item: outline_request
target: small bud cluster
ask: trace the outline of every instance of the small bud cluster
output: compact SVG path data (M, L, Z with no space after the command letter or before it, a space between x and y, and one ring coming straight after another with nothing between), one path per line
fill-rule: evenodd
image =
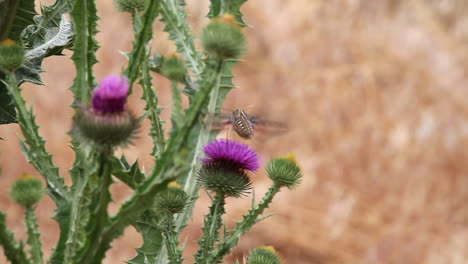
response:
M19 68L23 63L25 59L25 51L23 47L14 41L9 39L0 42L0 69L3 70L12 72Z
M80 111L74 118L75 129L79 136L96 144L102 146L109 146L109 147L128 144L134 137L135 133L139 127L139 123L132 113L127 110L125 106L127 99L129 88L129 84L127 78L122 76L109 76L103 80L99 86L93 92L91 107Z
M238 58L242 56L246 49L247 43L245 36L241 28L232 15L226 14L221 17L215 18L203 29L201 36L202 45L207 52L212 55L223 59Z
M161 68L161 74L170 80L179 82L183 81L185 76L186 72L184 61L176 56L169 56L171 57L167 57L163 58Z
M286 187L292 189L297 186L300 182L302 177L301 170L297 164L293 155L290 155L286 157L276 158L272 160L268 163L266 168L268 175L273 182L282 187Z
M276 251L273 247L269 246L267 246L263 247L257 248L251 251L247 259L247 264L282 264L281 259Z
M33 176L29 174L23 174L19 179L15 181L11 188L10 194L13 200L17 203L25 207L30 207L36 204L42 198L44 194L44 190L41 181Z
M189 201L189 197L185 191L183 190L182 186L174 182L169 184L167 189L159 193L155 196L154 205L154 209L162 213L171 214L169 215L180 213L185 209L185 207Z

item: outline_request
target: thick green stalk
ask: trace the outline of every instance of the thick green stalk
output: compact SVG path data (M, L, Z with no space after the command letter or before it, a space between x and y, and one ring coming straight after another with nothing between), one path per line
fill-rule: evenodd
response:
M103 151L100 155L100 170L98 174L100 178L100 183L99 188L96 193L97 197L97 205L91 204L91 220L90 224L91 232L84 250L80 256L80 260L76 263L101 263L101 258L95 257L102 254L98 250L98 245L102 242L104 229L108 225L110 220L108 214L108 206L111 201L111 195L109 189L112 182L111 174L112 170L111 156L112 151Z
M178 236L174 228L174 222L173 217L174 216L170 215L166 217L163 229L163 233L165 244L167 250L169 263L174 264L182 264L183 260L182 255L182 251L178 246Z
M225 237L219 244L217 248L213 253L210 258L208 263L221 263L224 256L229 253L232 248L236 246L241 236L251 229L252 226L257 222L259 217L269 205L272 201L273 197L279 192L280 188L281 187L274 183L270 188L258 205L254 205L244 217L242 221L237 223L236 228L231 232L229 236Z
M40 240L40 232L38 227L37 218L35 215L35 209L32 207L26 207L26 213L25 220L27 231L28 237L27 242L30 247L30 256L32 264L43 264L42 244Z
M211 128L213 119L208 117L208 121L206 125L201 126L199 134L192 161L190 170L184 184L184 189L189 196L193 198L187 206L183 213L179 214L176 220L176 229L178 233L184 228L191 216L195 201L198 195L199 186L197 184L195 175L199 169L200 165L200 159L202 155L202 148L214 137L209 129ZM223 60L220 64L220 68L219 73L216 78L215 84L211 92L207 110L208 114L213 114L216 112L218 103L218 96L221 86L221 82L224 64Z
M139 76L141 67L141 65L145 60L145 56L147 56L147 46L152 38L152 27L155 19L159 12L159 0L150 0L149 5L142 18L141 26L134 22L134 28L138 30L136 34L134 42L133 49L129 54L129 61L128 66L125 70L124 73L128 78L130 82L130 87L132 88L135 81ZM138 19L135 16L134 19Z
M12 232L7 229L6 224L6 215L2 212L0 212L0 244L3 248L3 251L8 260L13 264L29 264L30 262L27 257L24 251L23 244L16 241Z
M38 134L38 126L35 121L35 117L32 111L26 108L26 104L22 96L15 77L13 73L8 72L6 85L16 107L18 114L18 121L26 141L20 140L21 146L25 155L28 160L45 178L47 183L48 191L54 201L58 204L60 201L69 199L69 194L63 179L59 174L59 171L52 161L52 155L46 151L44 139Z
M225 196L221 193L217 193L214 198L211 205L209 214L205 218L205 223L203 229L203 233L202 237L198 242L200 247L196 254L195 253L196 264L210 264L209 260L212 254L214 247L215 242L219 240L219 230L222 225L222 215L226 213L224 208L225 204Z

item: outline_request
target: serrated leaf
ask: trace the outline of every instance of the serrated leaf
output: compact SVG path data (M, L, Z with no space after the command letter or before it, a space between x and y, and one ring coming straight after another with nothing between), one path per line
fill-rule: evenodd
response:
M24 246L22 242L18 243L14 237L13 233L6 227L6 216L4 212L0 212L0 245L4 248L4 253L8 260L13 264L28 264L30 263L26 256L24 249Z
M160 119L160 115L162 108L158 107L158 98L154 88L152 84L152 79L149 70L149 49L147 55L142 63L141 72L141 76L140 83L143 89L143 95L142 99L146 101L145 110L147 111L147 115L150 122L151 126L149 134L153 140L153 149L150 155L157 157L164 151L165 145L165 141L163 125L165 123Z
M74 80L74 84L71 88L75 96L75 99L82 103L86 104L90 98L91 90L97 85L93 73L93 65L97 63L96 54L99 47L94 37L98 32L96 28L98 19L96 6L95 5L94 0L81 0L76 2L71 13L70 12L76 32L75 41L73 47L73 52L72 59L74 62L76 68L77 74Z
M193 34L186 21L186 13L184 9L185 3L184 1L176 0L166 0L161 2L161 15L162 13L161 21L166 24L164 31L169 33L169 39L174 41L178 52L184 55L187 66L192 69L193 73L196 77L200 76L204 67L202 60L201 59L203 54L195 49Z
M59 25L59 27L45 30L45 38L43 42L35 42L36 46L30 49L27 49L25 54L26 60L24 64L14 73L20 85L22 82L29 82L41 85L43 84L40 73L44 72L41 65L44 58L53 55L60 55L63 49L71 43L73 35L72 26L66 19L65 15L63 15Z
M112 174L130 187L130 188L135 189L141 181L143 181L146 176L139 168L138 160L131 166L123 155L120 159L114 157L112 163L113 161L113 169Z
M240 7L248 0L210 0L211 4L210 6L210 10L207 16L210 18L217 17L227 13L235 16L237 22L238 23L242 26L247 26L247 25L243 19L243 15L241 11L240 12Z
M126 261L126 263L131 264L151 264L155 263L163 244L163 239L162 234L157 224L158 215L154 211L147 210L140 218L135 225L134 225L138 232L142 234L143 239L143 243L141 247L137 249L137 255L130 260Z
M4 38L8 38L19 42L22 30L28 26L34 23L33 18L36 14L34 0L5 0L0 2L0 40L3 40Z

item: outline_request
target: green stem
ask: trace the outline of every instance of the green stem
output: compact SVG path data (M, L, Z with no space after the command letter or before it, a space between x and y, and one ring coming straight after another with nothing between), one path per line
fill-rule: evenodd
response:
M205 145L214 137L209 129L211 128L213 119L209 117L208 124L201 127L200 130L192 161L190 170L184 184L184 189L188 195L192 198L190 203L187 206L183 213L179 214L176 220L176 229L179 233L187 223L191 216L196 199L198 197L198 193L199 187L196 181L196 177L195 176L200 166L200 158L203 154L202 149L204 145ZM211 114L215 113L217 109L218 97L224 64L224 61L220 61L219 72L217 76L215 84L211 92L207 110L208 113Z
M168 254L169 263L174 264L182 264L183 259L182 256L182 251L178 246L178 237L176 231L175 233L173 216L171 215L170 215L166 217L163 230L163 234L166 247Z
M38 227L37 218L35 215L34 208L32 207L26 207L26 215L25 219L27 230L28 237L27 242L30 247L30 251L31 260L33 264L43 264L42 244L40 240L40 232Z
M224 206L225 204L225 195L221 193L217 193L212 203L209 214L206 217L205 224L203 228L203 233L202 237L199 241L200 247L195 256L196 262L194 263L201 264L210 264L209 260L212 254L214 247L215 242L219 240L219 230L222 225L222 216L225 212Z
M102 242L103 236L103 232L106 226L108 226L110 220L107 212L109 204L111 200L111 195L109 189L112 183L111 172L112 172L110 156L111 151L105 151L100 154L100 163L101 165L99 173L101 179L100 186L97 192L98 198L98 204L92 208L90 217L93 219L91 222L92 231L88 240L88 244L80 258L79 263L101 263L101 259L95 257L99 254L98 250L98 245Z
M65 184L63 178L59 176L59 169L53 164L51 154L46 151L45 146L45 142L40 136L38 132L38 125L36 124L34 115L31 110L27 110L25 101L21 95L20 89L17 84L16 79L13 72L7 72L6 85L16 107L18 114L18 122L25 138L25 141L20 140L21 146L29 162L38 170L40 174L44 176L46 180L49 193L57 205L62 200L69 200L69 194Z
M264 211L269 205L272 201L273 197L279 192L280 186L274 183L269 189L263 198L258 204L259 205L254 205L244 217L242 221L237 223L236 228L232 231L230 235L224 238L219 244L217 248L213 253L210 258L208 263L221 263L224 256L229 253L232 248L236 246L241 236L245 234L258 220L258 218Z
M129 55L129 61L128 66L125 70L125 74L128 78L130 83L130 88L131 90L135 81L138 77L140 72L142 62L143 62L146 55L146 50L148 44L152 38L152 26L155 19L159 12L159 0L150 0L150 3L147 9L142 18L141 26L136 22L137 16L134 16L134 28L138 30L136 34L134 43L133 48Z
M22 243L18 243L14 237L13 233L6 228L6 215L2 212L0 212L0 244L3 248L3 251L7 259L13 264L28 264L31 262L27 258Z

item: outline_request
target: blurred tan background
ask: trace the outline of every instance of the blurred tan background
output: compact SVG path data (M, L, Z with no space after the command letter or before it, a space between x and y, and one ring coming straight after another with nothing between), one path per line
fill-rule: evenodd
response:
M240 87L231 93L225 105L226 109L247 108L266 114L269 118L288 121L290 133L264 140L251 142L265 160L294 151L304 173L303 183L294 191L283 190L277 197L268 212L277 214L257 224L242 240L226 263L233 263L252 248L266 244L275 246L282 255L285 263L386 263L468 264L468 86L468 4L465 0L399 1L319 0L251 0L243 6L245 20L253 27L245 29L249 40L249 50L244 61L237 65L235 82ZM73 102L69 89L75 72L68 53L63 57L48 58L45 62L44 86L25 85L23 94L35 106L41 134L47 139L47 147L65 176L73 160L66 133L70 128L72 112L67 106ZM127 63L119 51L130 51L132 35L129 15L115 12L112 1L98 0L98 8L100 17L98 39L102 45L97 54L100 63L95 67L98 80L107 75L118 73ZM22 208L11 203L8 194L9 185L24 172L36 173L25 161L19 149L17 137L21 133L16 125L0 126L0 135L7 139L0 142L1 181L0 209L7 212L9 226L23 239ZM53 203L48 198L39 203L38 212L46 257L56 242L58 227L52 219ZM131 227L109 253L105 263L121 263L134 255L134 248L140 244L139 236ZM202 191L193 219L186 231L189 253L185 256L187 261L191 260L199 237L203 214L207 211L208 199ZM140 138L133 147L123 150L133 160L138 157L146 169L153 165L150 155L151 141L146 135L148 124L145 125ZM192 0L188 2L190 24L197 33L207 21L208 1ZM230 200L225 219L230 227L247 211L250 203L249 199ZM162 54L171 54L175 49L159 23L155 27L155 49ZM155 75L161 105L166 107L162 117L167 119L170 112L170 90L168 81ZM131 193L120 183L114 185L113 213ZM257 200L271 184L263 171L253 178ZM142 114L141 92L137 90L131 99L131 107ZM6 262L2 255L0 263Z

